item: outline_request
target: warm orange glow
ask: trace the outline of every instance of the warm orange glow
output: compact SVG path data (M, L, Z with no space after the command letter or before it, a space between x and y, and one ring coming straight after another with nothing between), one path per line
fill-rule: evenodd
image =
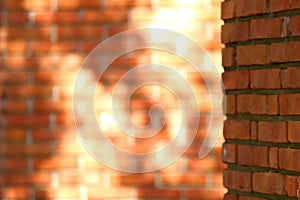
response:
M117 81L127 71L138 65L151 63L165 65L173 69L191 84L199 101L199 109L205 114L200 118L201 129L190 149L177 161L170 166L154 173L134 175L119 173L100 163L84 148L76 132L72 112L72 101L74 86L79 68L87 54L100 42L121 31L137 27L153 27L166 28L185 34L207 49L221 72L221 45L219 37L221 23L219 19L220 9L213 6L211 1L199 0L161 0L155 1L140 0L108 1L92 0L82 1L54 0L50 1L30 0L15 1L6 0L1 16L2 24L0 31L1 64L3 72L0 76L2 87L0 93L4 97L1 103L1 122L2 158L0 169L2 171L0 197L7 199L91 199L168 199L190 198L185 194L190 190L189 186L194 184L206 188L214 184L219 189L213 194L224 193L220 180L216 185L211 175L221 168L213 168L221 164L210 160L206 163L198 161L197 153L205 132L206 114L211 111L210 100L200 75L195 74L190 63L174 54L158 50L141 50L122 56L112 63L102 80L97 80L92 71L85 71L81 77L78 89L83 99L77 112L84 117L83 122L88 124L92 118L96 118L99 126L109 140L115 145L129 152L140 153L151 153L162 149L178 136L175 142L180 146L186 142L189 130L189 122L183 120L178 98L166 88L156 85L145 86L138 89L129 101L130 118L135 125L145 126L150 123L149 111L153 105L159 104L164 108L166 121L165 125L153 138L139 139L127 135L121 131L115 123L112 113L112 91ZM95 147L100 151L104 151L112 162L122 165L130 165L131 160L117 157L113 151L100 145ZM174 43L177 52L185 56L190 50L190 46L181 38L175 38ZM154 31L147 37L154 43L163 43L167 36L158 34ZM86 104L85 97L94 92L94 105ZM87 108L95 107L94 116L85 115ZM95 82L99 82L97 91L90 91L89 86ZM161 154L156 156L158 161L165 161L169 155ZM123 108L126 102L121 98L117 100L117 107ZM171 74L164 74L160 78L176 79ZM143 75L137 74L132 81L143 79ZM119 48L117 43L108 48L110 51ZM197 180L206 175L207 184ZM124 94L128 93L126 85L122 85ZM98 131L91 128L91 132L97 137ZM178 90L183 90L182 86L175 84ZM178 133L179 128L183 122L184 128ZM15 17L16 13L26 17ZM150 163L136 163L142 166ZM10 178L17 175L18 179ZM44 176L38 176L40 172ZM210 168L216 171L211 172Z

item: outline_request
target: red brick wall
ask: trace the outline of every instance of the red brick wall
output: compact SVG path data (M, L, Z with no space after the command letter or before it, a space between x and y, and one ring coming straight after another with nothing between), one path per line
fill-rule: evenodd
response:
M244 200L275 199L293 199L300 198L300 139L300 90L300 78L299 74L300 70L300 25L300 2L296 0L285 1L275 0L227 0L222 3L222 18L224 22L222 29L222 41L225 45L222 51L222 61L225 71L223 75L223 79L226 91L227 105L227 119L224 126L224 136L226 141L223 146L223 159L228 168L224 171L224 186L229 190L224 199Z
M118 172L101 165L87 153L77 138L72 115L72 92L77 70L85 56L101 41L121 31L136 27L153 25L177 30L188 35L208 50L218 66L220 66L220 8L219 0L211 0L206 2L173 0L164 1L134 0L0 0L1 15L0 42L1 50L0 69L1 118L0 141L0 198L7 199L164 199L200 199L217 200L222 199L224 192L222 185L222 170L221 151L219 146L204 160L199 160L197 154L206 130L201 130L193 145L185 155L172 165L154 173L132 175ZM111 71L104 77L107 82L116 80L115 75L133 66L154 61L168 65L171 58L154 52L150 54L146 51L130 54L113 63ZM199 77L189 74L192 81L199 89L201 95L202 86ZM171 57L172 65L181 70L184 66L181 61ZM148 118L136 117L142 125ZM143 151L144 145L139 145L135 151ZM141 102L135 106L144 108L146 103ZM283 96L284 104L291 99ZM270 101L276 101L276 96L271 96ZM296 86L297 81L287 83ZM232 106L233 115L237 110ZM227 53L234 54L231 48ZM283 112L296 112L292 109ZM122 145L120 138L116 143ZM210 109L204 106L204 111ZM296 74L291 71L285 73ZM292 128L297 124L290 124ZM233 63L234 59L228 62ZM98 106L106 107L102 104Z

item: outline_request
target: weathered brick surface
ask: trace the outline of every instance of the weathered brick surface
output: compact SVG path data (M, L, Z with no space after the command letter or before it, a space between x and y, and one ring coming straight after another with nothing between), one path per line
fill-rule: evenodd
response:
M224 125L224 136L226 141L223 146L223 161L228 164L228 169L224 175L224 186L230 190L223 199L253 200L272 199L287 199L300 198L299 180L300 132L299 120L300 116L300 66L300 56L299 52L300 42L299 36L300 32L300 2L296 0L281 1L277 0L256 0L252 1L242 0L225 0L222 4L222 18L225 22L222 29L222 40L224 44L222 62L224 68L223 79L226 91L227 120ZM251 191L246 191L242 188L236 187L235 183L243 181L243 177L234 176L241 171L245 173L251 173ZM251 123L248 130L239 125L241 121Z
M239 46L237 47L236 60L237 64L240 65L266 64L270 63L270 49L269 45L256 45L250 46L246 45L248 46Z
M255 95L251 94L247 95L241 94L243 95L237 95L237 112L243 114L259 114L261 115L266 114L267 110L267 100L265 95Z
M230 139L249 139L250 137L250 121L248 120L226 120L224 123L224 127L223 134L224 132L224 137Z
M252 166L256 166L267 167L269 166L268 155L268 147L264 146L260 146L244 145L238 145L237 150L237 162L239 165Z
M223 176L223 178L224 186L230 189L243 191L246 192L250 192L252 191L251 180L251 173L249 172L242 172L230 170L225 170Z
M284 176L280 174L272 173L266 173L258 172L254 172L253 175L252 179L253 191L258 192L264 193L275 194L283 195L285 194L284 185Z

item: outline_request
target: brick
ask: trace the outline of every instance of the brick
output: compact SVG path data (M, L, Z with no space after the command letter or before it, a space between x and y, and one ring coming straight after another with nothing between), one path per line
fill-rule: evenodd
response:
M263 65L265 64L269 64L270 62L270 46L268 45L254 45L252 48L252 60L253 64Z
M224 131L223 129L224 137L227 139L249 139L250 137L250 121L246 120L226 120L224 123Z
M235 22L231 23L227 23L222 26L222 30L221 37L222 42L225 43L240 42L249 40L249 22Z
M87 9L100 9L101 7L101 1L97 0L83 0L85 1L79 0L75 0L71 1L65 0L57 0L57 9L60 10L72 10Z
M26 174L12 173L6 174L5 177L4 177L7 184L15 184L28 185L32 184L41 186L42 185L47 185L51 183L51 176L50 172L36 172L34 173Z
M270 8L271 12L276 12L280 11L291 10L300 8L300 2L296 0L291 0L282 2L281 0L270 0Z
M29 15L25 12L9 12L7 15L7 21L9 24L26 25L28 22L29 24Z
M132 29L136 29L137 27L133 25L119 25L117 26L112 26L108 28L108 35L111 36L118 34L124 31Z
M267 114L271 115L275 115L279 114L279 106L278 95L268 95L267 98Z
M225 188L231 189L235 189L236 187L236 174L235 176L236 171L226 169L226 170L223 171L223 183Z
M300 36L300 27L299 23L300 19L300 16L292 16L290 19L289 26L290 36ZM300 9L300 5L299 3L299 7Z
M4 0L3 5L6 9L11 10L23 10L27 11L32 10L38 11L45 10L49 10L50 8L50 1L48 0L43 1L35 0Z
M6 128L5 134L0 135L0 138L7 141L21 142L25 142L27 137L27 132L25 128Z
M298 143L300 143L300 122L288 122L288 138L289 142Z
M62 11L58 12L38 12L34 14L34 23L38 25L63 24L75 24L80 22L80 18L78 13L77 12L67 11Z
M200 189L188 190L186 193L187 198L191 200L194 199L194 200L201 199L211 200L218 199L222 199L223 195L224 192L219 188L212 188L210 189Z
M56 52L57 53L67 53L67 52L71 53L75 51L77 51L79 44L76 42L71 41L69 42L44 42L39 41L35 42L32 42L31 45L32 52L36 55L48 54ZM53 71L51 75L51 72L38 72L35 74L47 74L51 76L48 76L48 80L55 79L57 79L57 75L60 79L60 73L58 74L57 72ZM67 77L69 76L67 74L63 74ZM53 74L55 73L56 75L54 76Z
M207 182L206 177L204 174L196 173L188 173L184 174L174 173L163 173L162 176L162 184L167 185L165 186L170 185L174 186L177 185L203 185ZM154 183L154 178L152 183L153 185ZM128 185L127 183L126 185Z
M285 176L285 189L288 196L293 197L299 197L300 183L300 178L296 176Z
M280 113L280 114L285 116L288 115L299 115L300 113L300 94L281 94L283 95L279 95Z
M18 40L31 39L35 39L33 40L39 39L50 40L50 38L51 32L50 27L38 27L24 28L16 27L12 27L7 29L7 39L12 40Z
M238 0L236 3L236 16L238 17L254 15L267 13L266 12L267 10L267 0L255 0L251 1L243 0Z
M24 186L9 186L11 187L7 187L3 197L6 199L29 199L30 197L30 192L29 188L28 188Z
M39 100L33 102L33 109L35 113L68 113L68 111L72 110L72 107L71 102L66 101L50 100Z
M258 138L258 123L255 121L251 121L250 128L251 126L251 135L250 133L251 136L251 140L257 140Z
M249 87L249 72L247 71L227 71L222 74L222 77L225 89L227 90L236 89L245 89Z
M271 19L257 19L251 20L250 25L250 39L255 39L274 38L280 38L282 33L282 27L283 19L281 18L275 18Z
M300 56L298 52L298 51L300 47L300 41L291 41L293 42L275 43L271 44L271 48L272 62L278 63L289 62L293 62L300 61Z
M73 116L67 116L63 114L60 114L56 116L56 124L59 125L66 125L71 126L75 125L74 122ZM81 121L77 122L80 123L80 122Z
M236 162L236 158L237 146L236 144L230 144L227 143L223 144L223 152L222 159L223 157L223 162L235 163Z
M259 141L270 142L283 142L281 143L287 142L287 127L286 122L259 122L258 125L258 139Z
M49 128L45 127L41 127L39 128L35 127L32 131L32 136L33 140L60 140L69 139L74 137L74 131L76 130L49 130Z
M268 172L267 173L263 172L254 172L252 178L252 183L253 191L256 192L264 193L269 194L274 194L283 195L285 194L284 183L284 176L280 174Z
M23 144L11 144L5 148L5 155L9 157L18 157L31 156L35 157L48 156L52 153L52 145L50 144L38 144L38 143L36 144L29 145Z
M244 172L229 170L225 170L223 173L223 182L225 187L229 189L237 190L246 192L250 192L252 191L251 184L251 173L249 172Z
M89 11L85 13L83 17L83 21L86 23L102 23L117 24L124 23L128 21L128 12L125 10L109 10L101 12L97 11Z
M279 151L279 167L280 169L284 169L294 171L300 171L300 161L299 163L300 150L298 149L280 148Z
M102 35L102 27L98 26L86 25L80 25L76 26L61 26L57 28L57 35L59 40L64 40L68 38L87 38L91 39L92 38L96 39L100 39Z
M289 88L300 88L300 67L289 67L287 70L287 84Z
M238 200L238 196L236 194L232 194L226 193L224 196L223 200Z
M7 100L5 107L4 106L3 111L5 111L9 113L26 113L27 111L27 103L26 101L18 100L9 100L8 102Z
M225 1L221 2L221 17L223 20L226 19L230 19L235 17L235 1L231 0L227 0L229 1Z
M179 198L180 192L179 194L179 190L169 189L165 189L147 188L140 188L137 190L137 194L138 198L159 198L168 199L175 198Z
M237 51L236 60L238 65L248 65L255 64L260 65L269 64L270 62L270 46L268 45L253 45L251 46L239 46L237 47Z
M28 73L24 72L2 72L0 76L0 83L7 85L22 84L26 83L29 79L29 77Z
M9 126L14 126L12 127L23 126L44 126L49 124L49 116L45 115L27 115L21 114L23 115L8 115L6 118L8 127Z
M281 86L280 73L280 69L265 69L261 70L251 70L250 73L250 87L254 89L263 89L261 88L271 89L280 88Z
M11 54L18 53L22 55L24 55L25 54L28 47L28 42L26 41L7 41L5 42L6 50L7 52Z
M260 146L242 145L238 145L237 150L237 157L238 163L239 165L252 166L269 167L268 147L264 146Z
M235 66L236 64L235 58L236 54L235 48L223 48L222 51L222 66L225 67Z
M18 172L26 171L28 166L27 158L19 158L13 157L15 158L7 157L4 160L3 158L3 162L0 166L0 169L7 172L14 171L20 171Z
M227 115L232 114L236 114L236 107L237 109L236 100L236 96L234 95L226 95L226 99L225 112Z
M76 156L65 155L63 156L52 157L42 158L38 158L34 159L33 165L35 170L48 170L67 169L77 169L78 167L78 161Z
M53 65L53 60L49 57L48 56L42 57L36 58L38 57L32 58L26 58L22 56L11 56L6 58L6 67L11 71L16 71L34 69L50 69ZM24 92L22 89L22 92L26 93L26 89ZM17 92L15 91L10 91L13 92Z
M122 174L114 176L113 175L112 182L114 184L126 185L131 186L141 186L145 187L150 186L150 187L154 185L154 174Z
M251 46L239 46L237 47L236 60L238 65L248 65L253 64L252 61L252 51L253 47Z
M237 112L243 114L266 114L267 108L266 109L267 100L265 95L238 95L237 98Z
M270 149L269 147L269 159L270 167L275 168L277 169L279 166L279 149L275 147L271 147Z

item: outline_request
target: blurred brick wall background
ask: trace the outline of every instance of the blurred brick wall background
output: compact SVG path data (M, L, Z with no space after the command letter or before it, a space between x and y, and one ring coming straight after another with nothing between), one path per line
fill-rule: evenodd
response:
M300 116L300 66L300 37L300 1L294 0L287 1L273 0L227 0L222 3L222 17L225 23L222 28L222 41L226 46L223 50L223 65L225 69L223 76L227 97L227 120L224 126L224 136L226 140L223 150L223 159L227 164L227 168L224 173L224 184L230 191L224 198L230 200L256 200L279 199L291 200L300 198Z
M121 1L107 0L0 0L1 13L0 18L1 23L0 34L1 58L0 88L1 98L1 123L0 136L1 140L0 163L0 197L4 199L165 199L197 199L220 200L225 192L222 186L222 171L221 150L219 146L204 160L199 160L197 155L205 130L201 130L195 142L182 158L172 165L154 173L132 175L118 172L103 166L92 158L81 145L77 137L72 116L72 90L77 71L84 58L99 42L121 31L141 26L165 27L187 34L209 51L217 66L221 66L220 43L220 0L192 0L188 1L176 0L127 0ZM141 51L126 55L113 63L104 81L109 83L115 81L117 72L122 73L132 66L153 61L157 63L171 64L180 71L184 70L184 63L171 56L156 52ZM201 77L190 75L188 76L196 87L203 88ZM147 104L137 98L136 108L146 109ZM138 113L137 123L144 124L148 120ZM105 87L99 95L103 95L112 88ZM106 103L98 106L105 109ZM140 151L142 147L137 145L136 150ZM277 98L271 95L270 100ZM203 109L209 112L209 107Z

